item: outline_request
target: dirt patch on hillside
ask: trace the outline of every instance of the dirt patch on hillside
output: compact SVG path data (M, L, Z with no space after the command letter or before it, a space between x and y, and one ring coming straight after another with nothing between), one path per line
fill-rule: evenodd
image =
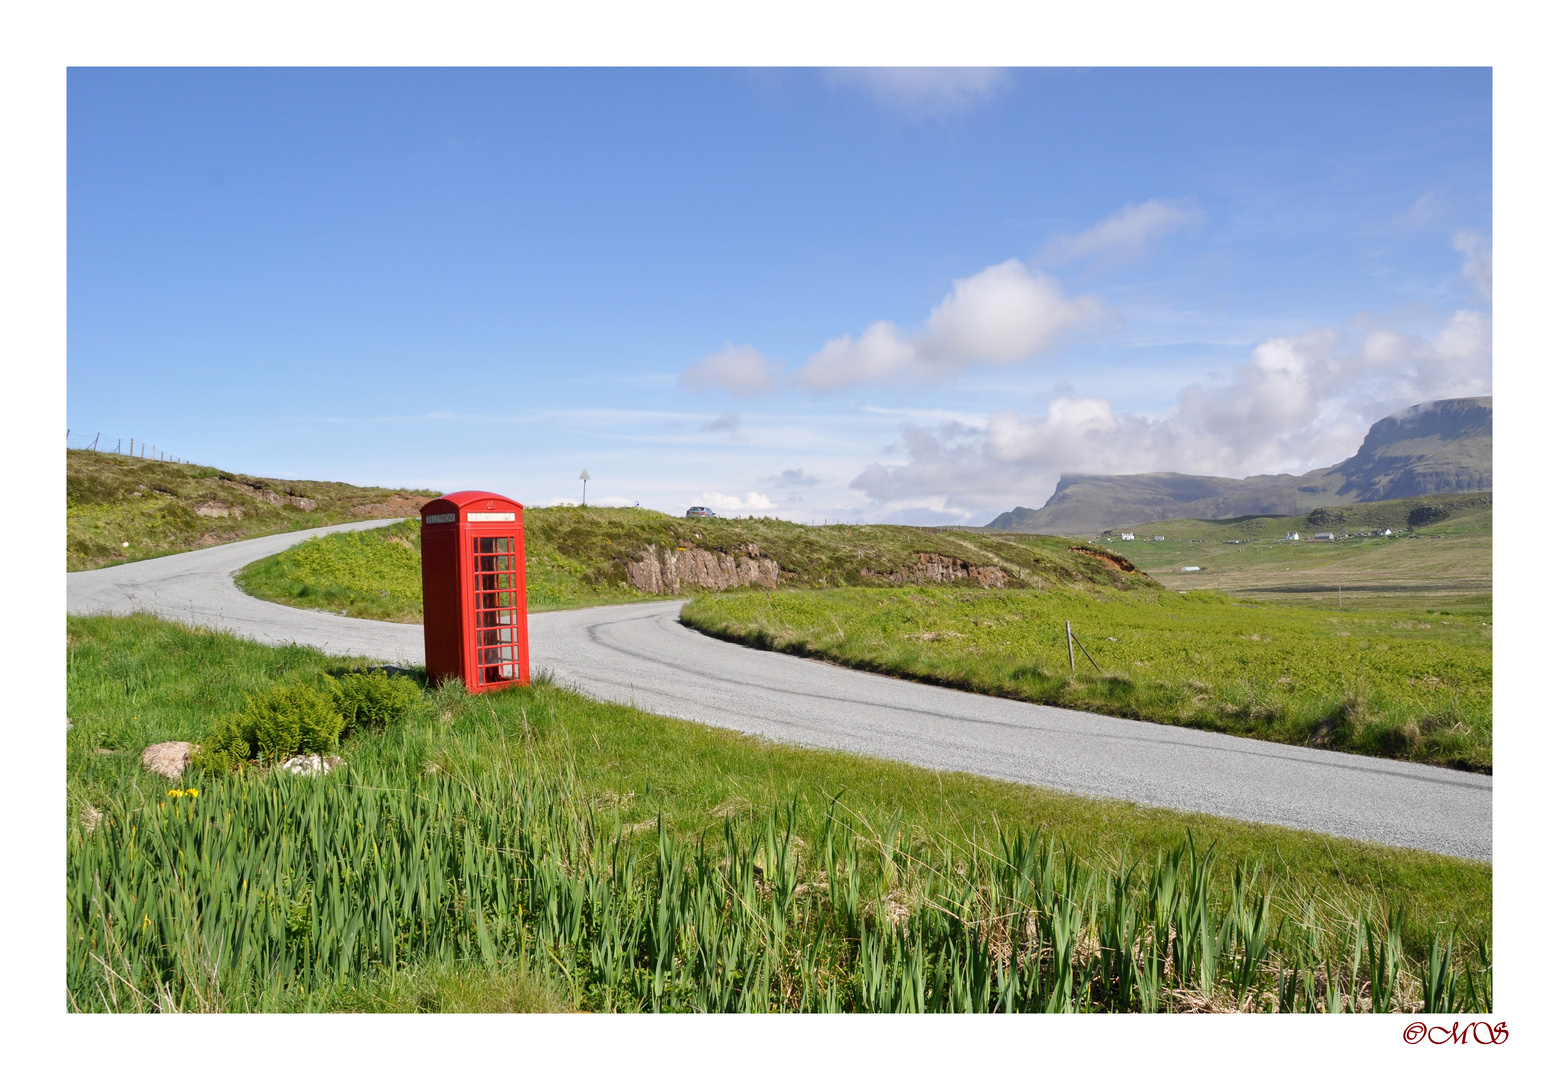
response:
M1140 572L1132 563L1123 557L1116 554L1086 547L1072 547L1069 551L1097 559L1124 573L1136 574Z

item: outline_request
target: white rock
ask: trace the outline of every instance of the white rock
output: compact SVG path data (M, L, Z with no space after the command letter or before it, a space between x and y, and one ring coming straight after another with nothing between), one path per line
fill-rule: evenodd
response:
M277 768L295 775L310 776L327 774L344 763L338 756L322 757L316 754L297 755L282 762Z

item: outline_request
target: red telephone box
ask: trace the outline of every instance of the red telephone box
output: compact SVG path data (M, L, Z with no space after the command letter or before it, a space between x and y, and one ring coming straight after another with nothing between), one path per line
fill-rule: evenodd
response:
M461 491L431 501L422 508L422 565L426 673L433 683L460 676L469 692L478 692L529 683L522 504L490 492Z

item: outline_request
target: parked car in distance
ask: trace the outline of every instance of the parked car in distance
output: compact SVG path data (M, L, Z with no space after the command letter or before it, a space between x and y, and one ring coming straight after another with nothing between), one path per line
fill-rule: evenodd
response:
M689 518L704 517L717 517L718 515L710 508L702 506L693 506L688 509L685 516Z

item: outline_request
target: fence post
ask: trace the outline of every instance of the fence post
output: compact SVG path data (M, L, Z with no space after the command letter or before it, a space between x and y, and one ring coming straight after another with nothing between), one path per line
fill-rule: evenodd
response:
M1065 623L1068 654L1071 672L1075 677L1075 656L1070 621L1066 619Z

